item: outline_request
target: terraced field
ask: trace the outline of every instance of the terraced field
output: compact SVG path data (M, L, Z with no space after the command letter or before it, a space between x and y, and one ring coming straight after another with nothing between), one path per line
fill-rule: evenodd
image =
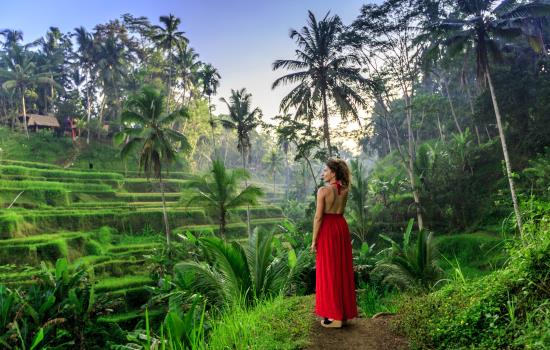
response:
M128 172L126 177L119 173L79 170L67 170L48 164L0 160L0 283L10 285L24 285L33 283L32 276L38 272L42 262L50 269L58 258L65 257L73 264L85 265L94 275L98 295L124 296L125 303L117 308L114 314L104 317L105 322L129 322L141 315L137 308L148 299L148 286L154 282L148 271L143 268L146 255L153 253L164 244L161 197L158 184L139 177L137 173ZM175 172L166 181L166 198L170 224L175 234L190 231L196 233L217 232L218 226L203 210L187 202L192 190L181 188L187 181L187 174ZM250 208L252 226L273 227L283 220L282 210L275 204L282 198L282 193L272 193L268 184L264 186L267 194L260 205ZM246 208L241 208L230 212L226 235L232 239L241 239L246 236Z

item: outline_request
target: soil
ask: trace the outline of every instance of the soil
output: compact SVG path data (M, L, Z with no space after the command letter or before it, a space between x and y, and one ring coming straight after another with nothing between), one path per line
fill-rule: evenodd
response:
M409 349L407 340L390 329L389 322L393 316L389 315L382 315L375 318L358 318L348 321L348 324L340 328L325 328L320 325L321 318L315 316L313 325L311 331L310 339L313 343L305 350L315 350L319 349L327 350L336 349L341 350L352 349L356 350L360 349L369 350L402 350Z

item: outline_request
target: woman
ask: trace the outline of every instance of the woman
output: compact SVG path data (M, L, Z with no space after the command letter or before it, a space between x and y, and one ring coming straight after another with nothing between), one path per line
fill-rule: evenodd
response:
M323 180L329 184L318 189L317 196L316 212L313 224L313 236L311 248L312 252L316 253L316 302L315 310L316 314L324 318L321 322L322 327L333 328L340 328L347 320L357 317L357 310L352 255L351 239L347 223L343 215L348 195L350 184L350 172L346 163L340 159L329 159L326 164L323 174Z

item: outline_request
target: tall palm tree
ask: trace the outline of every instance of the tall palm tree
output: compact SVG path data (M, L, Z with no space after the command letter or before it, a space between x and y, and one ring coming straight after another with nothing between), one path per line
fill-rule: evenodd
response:
M92 74L95 62L94 55L95 50L93 34L87 32L85 28L81 26L82 27L75 28L75 32L73 35L76 39L78 47L75 55L81 69L83 70L86 82L85 83L87 126L88 129L86 141L88 145L90 141L90 131L92 107L92 92L93 78Z
M263 195L263 191L258 187L249 185L242 189L241 182L249 177L249 173L242 169L227 170L223 161L219 159L215 159L212 163L212 167L208 174L195 176L184 187L192 189L197 193L188 200L188 203L205 208L208 211L215 214L219 222L219 230L221 237L225 239L225 232L228 210L246 205L253 205L257 204L257 198Z
M116 37L111 35L98 45L95 51L95 67L103 89L104 96L107 97L114 108L114 117L120 116L121 100L121 90L124 80L128 73L128 64L132 59L132 57L123 43L119 41ZM100 120L104 117L100 111Z
M221 77L217 69L208 63L203 65L202 66L199 72L199 76L202 83L202 93L208 97L209 121L211 127L212 139L212 143L215 150L216 146L214 135L214 131L215 125L212 117L211 96L216 94L219 86Z
M180 109L170 113L163 112L166 101L165 97L159 90L145 85L141 91L127 100L125 109L122 114L121 120L124 128L121 133L117 134L116 140L119 144L126 139L127 141L121 149L121 156L126 159L128 155L137 151L139 155L138 168L143 170L147 178L154 177L158 179L161 191L162 200L163 216L165 227L167 244L170 248L171 236L166 208L164 186L162 174L163 167L170 165L176 160L178 150L187 151L191 148L187 139L183 134L171 129L171 125L176 119L189 117L186 109Z
M502 54L502 43L510 42L510 37L527 36L531 43L539 39L533 39L530 29L529 23L542 17L550 15L550 4L534 1L518 4L514 1L506 0L495 7L496 0L459 0L456 4L460 17L455 16L438 19L431 24L436 36L434 51L440 46L446 47L449 55L458 53L475 54L477 74L480 82L487 82L494 110L506 167L506 171L516 219L520 233L522 235L522 221L515 189L511 165L500 112L490 70L490 56L498 61ZM539 43L539 47L544 48L544 43Z
M158 46L167 52L170 61L169 76L167 87L168 91L168 102L166 108L169 108L171 94L174 59L174 50L181 42L186 44L190 41L184 36L185 32L177 30L181 23L181 19L171 14L167 16L160 16L159 20L165 26L154 25L153 29L157 32L152 36L152 40L157 43Z
M358 107L363 107L366 103L364 99L356 89L366 84L367 80L360 74L360 66L359 59L352 53L347 52L345 42L342 38L344 27L340 18L336 15L329 17L329 13L319 22L312 12L308 11L308 25L303 27L301 31L291 30L290 37L295 40L298 47L295 59L276 60L273 64L273 70L284 69L295 71L275 80L272 85L272 90L283 84L291 84L298 83L281 102L281 109L286 110L290 107L295 107L297 115L309 120L313 117L317 109L316 104L321 103L324 136L329 156L332 156L332 150L329 126L329 102L333 103L344 117L351 114L359 124Z
M275 180L277 172L281 171L282 163L282 158L280 154L278 153L276 149L271 149L271 151L266 154L264 159L263 160L264 163L269 173L272 174L273 188L274 193L276 189L275 186Z
M229 103L224 97L219 100L224 103L225 103L229 111L229 119L221 119L220 121L223 126L228 129L233 129L237 131L237 139L238 141L237 148L242 158L243 169L246 170L246 159L248 158L251 146L250 138L250 134L259 124L262 113L258 107L252 109L251 102L252 95L244 88L240 90L231 90L231 96L229 99ZM250 226L250 214L247 207L247 220L248 234L251 235ZM246 180L244 185L247 185Z
M21 105L21 109L23 117L23 123L26 136L29 137L27 123L26 105L25 96L28 89L37 85L52 85L59 86L51 77L49 73L41 73L37 72L37 68L33 58L33 54L25 50L19 45L15 44L8 52L4 63L6 67L0 71L0 77L4 80L2 87L7 90L14 90L19 96Z
M47 71L52 79L55 79L62 84L68 81L68 76L66 68L66 61L65 50L68 49L71 44L68 38L56 27L50 27L44 38L39 39L40 47L40 52L39 59L37 63L41 68L42 71ZM50 103L55 97L56 90L54 89L54 85L50 85L47 89L44 90L44 112L47 113L52 109L52 103Z
M182 94L182 103L185 104L185 97L189 91L189 93L192 98L192 93L198 81L198 72L202 63L198 60L199 56L194 49L183 43L180 43L177 47L177 54L175 57L175 63L178 67L181 80Z
M4 41L3 46L5 49L13 47L15 45L19 45L20 42L23 41L23 32L18 30L5 29L1 31L0 30L0 35L4 36Z

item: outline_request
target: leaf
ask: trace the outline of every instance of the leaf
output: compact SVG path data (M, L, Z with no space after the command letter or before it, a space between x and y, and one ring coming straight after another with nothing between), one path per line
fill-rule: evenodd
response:
M43 328L40 328L39 332L38 332L34 338L33 342L30 348L30 350L31 350L35 349L44 338L44 335Z
M363 242L361 246L361 255L368 255L368 254L370 250L370 249L369 245L365 242Z
M65 275L67 271L68 265L67 259L63 258L56 260L55 278L58 280Z
M407 227L404 234L404 239L403 246L404 248L408 247L413 226L414 222L414 219L410 219L408 223Z
M40 314L45 314L51 307L55 303L56 299L54 295L50 295L44 303L40 306L39 311Z
M290 269L292 269L296 266L297 260L297 258L296 253L294 249L290 249L288 253L288 262Z

